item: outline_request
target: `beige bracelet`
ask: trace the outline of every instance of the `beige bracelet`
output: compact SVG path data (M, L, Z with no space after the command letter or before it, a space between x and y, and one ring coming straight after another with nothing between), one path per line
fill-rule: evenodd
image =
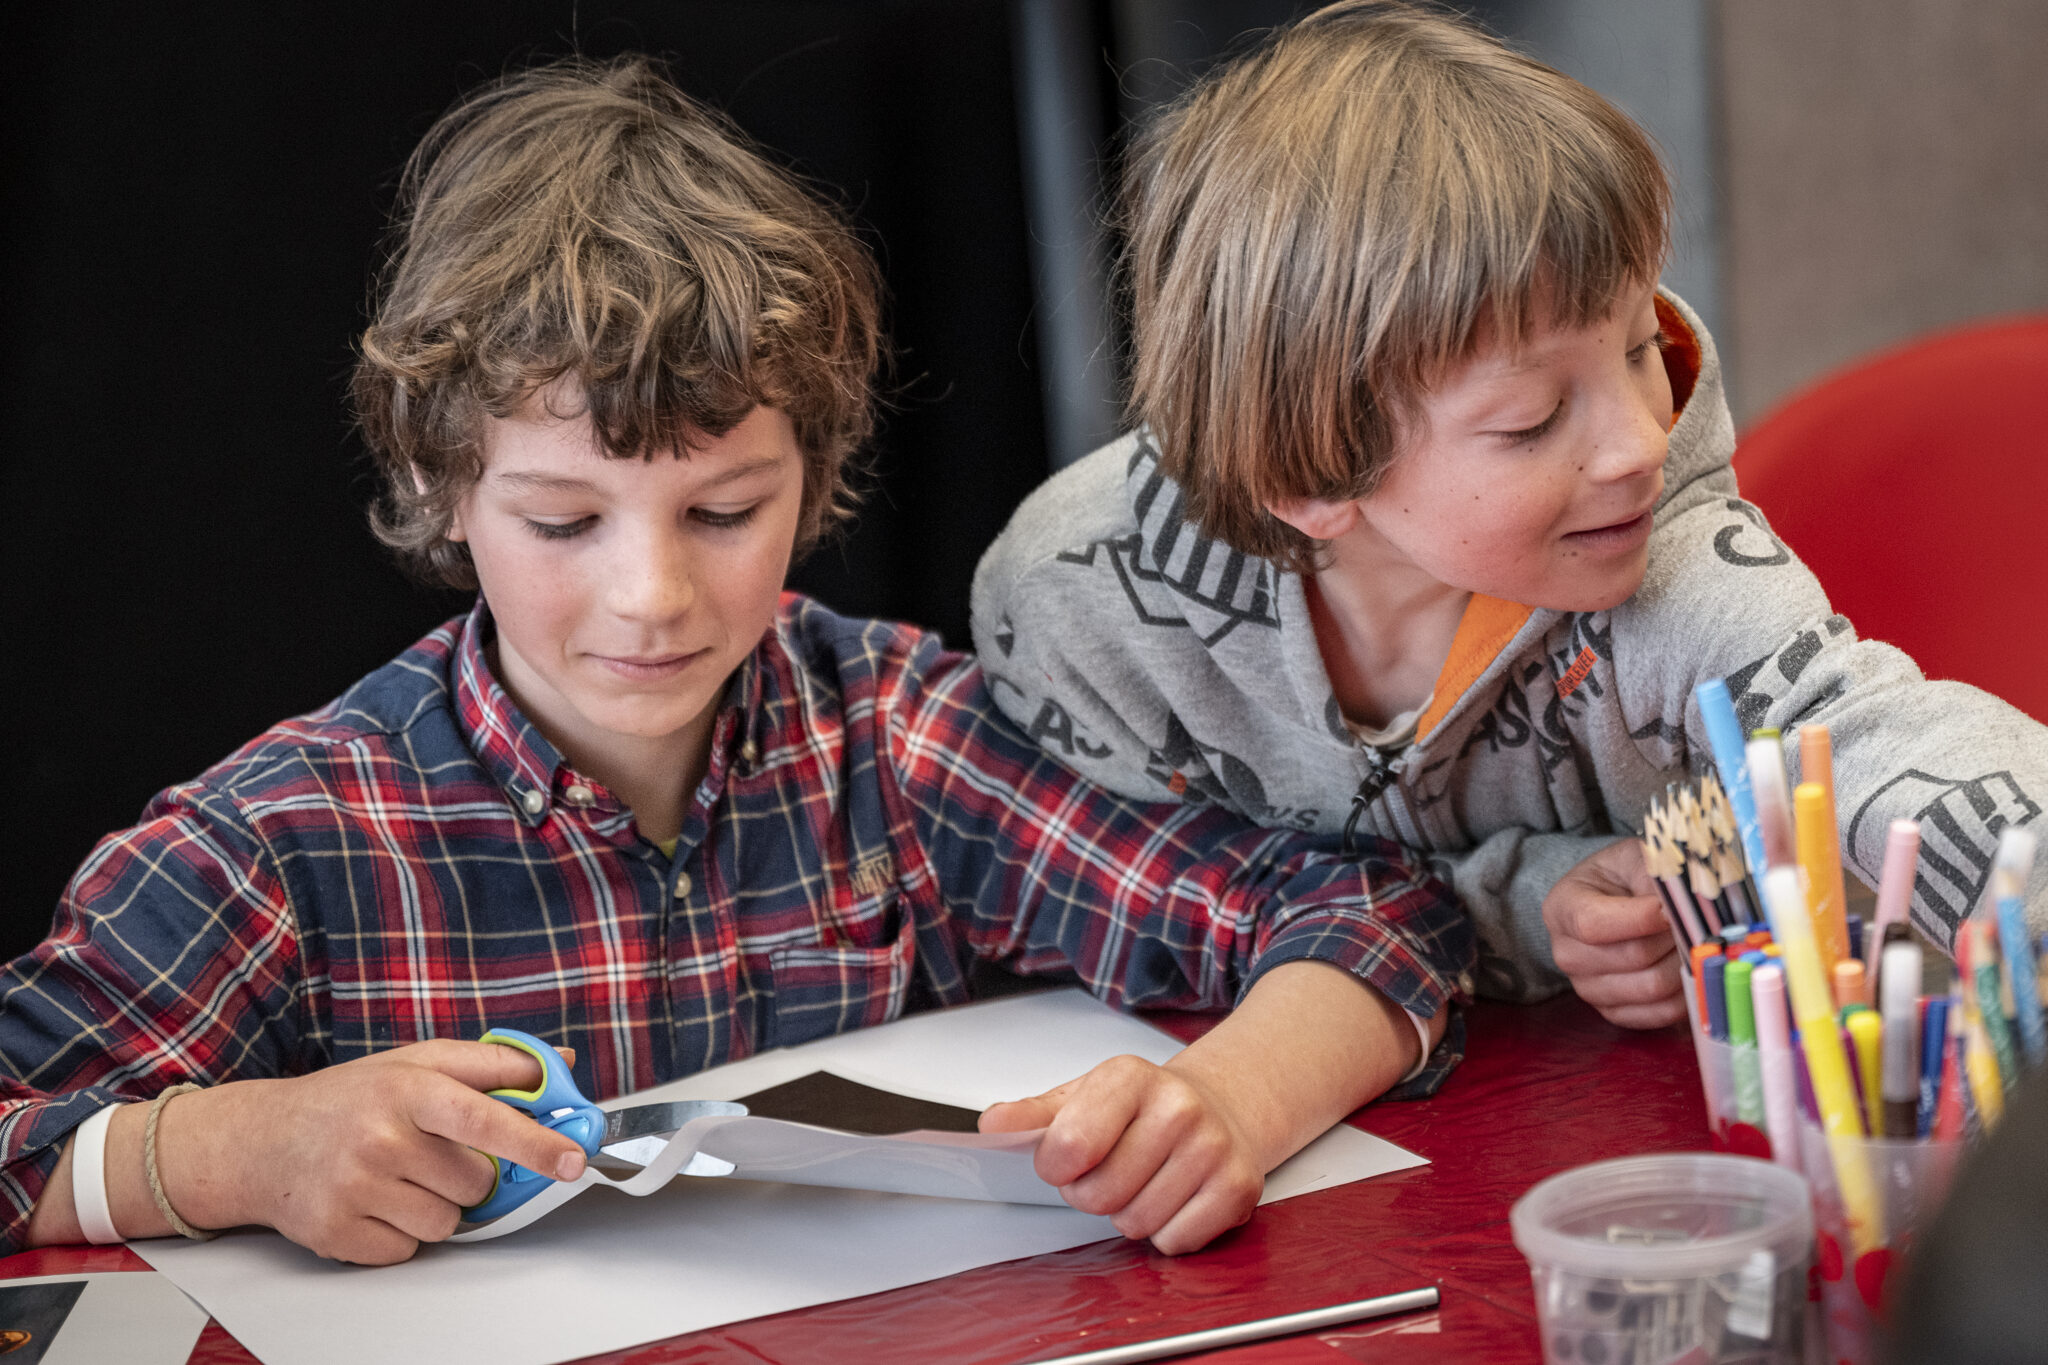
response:
M146 1117L144 1135L144 1149L146 1176L155 1204L173 1230L185 1238L197 1241L208 1241L218 1236L218 1232L198 1229L186 1223L173 1209L163 1189L158 1168L156 1142L159 1119L169 1100L178 1095L201 1090L201 1086L189 1082L175 1085L160 1093L151 1104Z

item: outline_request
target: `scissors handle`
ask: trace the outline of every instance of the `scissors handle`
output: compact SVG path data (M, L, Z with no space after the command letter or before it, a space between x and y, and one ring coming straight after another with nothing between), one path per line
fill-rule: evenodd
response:
M492 1090L489 1095L534 1117L542 1126L570 1137L589 1155L597 1154L605 1128L605 1116L577 1089L572 1076L557 1050L535 1036L514 1029L492 1028L479 1041L517 1048L533 1057L542 1068L542 1084L530 1091L508 1088ZM545 1189L552 1179L502 1158L492 1157L497 1175L492 1191L480 1204L463 1210L466 1222L484 1222L511 1212Z

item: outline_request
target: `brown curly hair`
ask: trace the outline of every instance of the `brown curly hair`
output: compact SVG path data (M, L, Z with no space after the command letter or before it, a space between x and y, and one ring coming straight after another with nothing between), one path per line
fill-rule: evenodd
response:
M483 418L512 416L527 399L561 379L573 381L607 456L650 458L724 435L760 403L789 416L805 461L799 554L850 513L849 459L872 430L871 390L880 354L879 279L871 254L837 209L774 164L729 121L679 92L654 61L636 56L600 63L575 58L512 74L469 94L435 124L405 166L388 259L352 378L352 400L383 485L370 517L374 531L419 578L455 587L477 585L466 546L446 539L456 505L481 474Z

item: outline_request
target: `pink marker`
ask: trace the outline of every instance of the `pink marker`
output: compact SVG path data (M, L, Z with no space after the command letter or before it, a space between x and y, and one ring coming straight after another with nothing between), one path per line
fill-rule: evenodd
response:
M1864 940L1866 976L1871 985L1870 995L1874 998L1877 992L1881 950L1886 926L1892 923L1906 923L1916 876L1920 834L1919 822L1909 819L1894 819L1888 829L1874 921L1866 931Z
M1795 1075L1783 968L1774 962L1756 967L1750 979L1766 1121L1770 1134L1773 1160L1802 1175Z
M1756 732L1746 745L1746 759L1751 775L1752 798L1755 802L1767 867L1749 869L1759 883L1769 867L1796 866L1792 795L1788 782L1781 741L1776 730Z

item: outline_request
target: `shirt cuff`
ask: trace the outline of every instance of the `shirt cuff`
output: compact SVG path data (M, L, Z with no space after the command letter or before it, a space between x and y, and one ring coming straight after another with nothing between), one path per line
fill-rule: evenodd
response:
M1404 1012L1416 1028L1419 1042L1419 1049L1416 1063L1396 1084L1405 1084L1412 1081L1422 1073L1428 1065L1433 1047L1429 1034L1428 1019L1404 1007Z

